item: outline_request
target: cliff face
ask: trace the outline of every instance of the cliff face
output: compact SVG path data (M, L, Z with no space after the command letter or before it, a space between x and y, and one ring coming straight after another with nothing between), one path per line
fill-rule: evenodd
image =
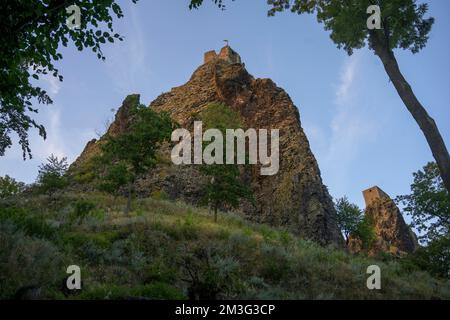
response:
M276 226L285 226L301 236L323 244L343 245L343 240L336 223L333 204L326 188L322 182L318 166L301 125L298 110L286 92L269 79L255 79L246 70L243 64L232 62L240 60L209 54L205 64L198 68L187 83L159 96L149 106L155 110L168 112L183 127L191 131L197 115L212 102L223 102L241 115L244 128L265 129L280 129L280 170L275 176L261 176L259 165L243 170L242 177L252 190L256 201L256 208L243 201L240 210L242 215L247 219ZM173 198L180 198L193 203L198 203L202 197L201 190L204 180L195 166L175 166L170 161L170 146L166 145L161 148L161 158L168 159L147 175L138 181L137 189L144 196L156 192L163 191ZM126 118L118 117L112 127L126 126ZM82 154L75 163L75 167L80 165L81 160L85 161L88 155ZM126 114L126 100L118 113ZM90 149L95 148L96 142L90 142Z
M371 248L368 250L370 255L375 255L382 252L392 254L396 256L401 256L405 254L414 252L419 246L415 235L405 222L399 209L391 198L378 187L374 187L363 192L366 202L365 216L372 222L375 233L375 240ZM362 251L361 242L357 239L351 238L349 242L349 250L354 253Z

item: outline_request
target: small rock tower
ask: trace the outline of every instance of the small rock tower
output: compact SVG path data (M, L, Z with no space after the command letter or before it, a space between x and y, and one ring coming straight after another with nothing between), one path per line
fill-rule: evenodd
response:
M355 253L365 251L370 255L376 255L382 252L391 254L395 256L402 256L415 251L419 247L416 235L414 233L406 223L399 209L391 198L380 188L376 186L363 191L364 198L366 203L365 215L371 223L375 234L375 239L369 248L364 248L360 239L350 236L348 247L350 251Z

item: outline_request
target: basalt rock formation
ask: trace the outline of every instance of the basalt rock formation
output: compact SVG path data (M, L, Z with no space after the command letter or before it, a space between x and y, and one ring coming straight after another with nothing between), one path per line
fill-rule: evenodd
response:
M366 203L365 216L371 221L375 234L375 240L371 247L367 249L369 255L375 255L379 253L388 253L397 256L402 256L406 254L414 252L419 246L416 237L414 233L405 222L398 208L393 200L383 191L378 187L373 187L362 192ZM349 241L349 250L355 253L363 251L361 242L358 238L351 237Z
M216 102L224 103L240 114L244 129L280 129L280 171L274 176L261 176L259 164L243 170L242 177L252 190L257 206L243 201L239 211L246 219L276 226L284 226L304 237L326 245L343 246L343 240L335 220L335 212L331 198L326 188L323 184L317 162L310 149L308 140L301 126L298 110L286 92L269 79L256 79L247 72L238 54L227 46L218 54L211 51L205 54L205 61L193 74L187 83L161 95L149 105L158 112L167 111L179 125L191 131L197 115L211 103ZM161 147L161 158L167 159L137 182L136 188L143 197L162 191L170 197L196 204L202 199L202 186L206 182L195 165L173 165L170 160L170 145ZM130 99L135 99L139 96L131 96L126 99L109 131L113 134L118 134L127 127L127 110ZM91 141L72 167L81 169L91 154L97 152L99 141Z

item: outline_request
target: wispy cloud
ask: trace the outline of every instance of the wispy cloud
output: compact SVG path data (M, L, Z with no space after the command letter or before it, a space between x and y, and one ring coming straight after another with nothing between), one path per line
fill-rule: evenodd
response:
M336 103L341 106L349 102L352 95L352 91L351 90L354 83L355 78L355 74L357 73L360 61L360 55L354 54L346 61L344 66L341 72L340 78L340 82L336 90Z
M45 81L47 85L47 89L51 97L52 97L56 96L59 92L61 88L61 83L58 78L54 77L50 74L46 74L48 75L43 75L42 78Z
M139 87L140 81L139 75L149 67L146 64L146 50L143 30L137 7L130 3L128 8L129 12L127 13L129 16L128 21L124 29L124 42L119 42L114 44L114 48L106 52L106 70L110 78L118 89L122 91L126 94L133 92Z
M65 144L63 140L61 126L62 128L61 115L61 109L56 106L50 106L46 113L46 123L47 138L45 141L40 140L37 144L35 149L36 151L36 155L41 159L46 159L50 154L54 154L55 156L62 157L68 156L68 152Z
M58 102L54 104L40 109L40 114L47 133L47 137L45 141L39 136L35 136L33 143L33 154L41 160L45 160L51 153L60 158L69 156L69 153L63 137L61 114L62 109ZM45 83L48 92L52 99L56 99L61 89L61 83L58 78L54 77L50 74L42 76L42 79Z
M328 147L325 152L322 167L327 173L328 182L337 193L343 193L350 184L351 175L351 171L361 151L361 147L369 140L375 136L378 129L370 120L370 113L362 107L362 98L359 94L363 88L359 83L363 77L363 63L364 58L359 51L349 58L344 64L340 74L339 81L335 88L335 106L334 115L330 123L330 128L328 140Z
M361 56L354 54L345 63L342 69L339 83L336 88L335 95L335 101L336 107L335 114L331 122L331 137L328 157L332 159L329 160L333 162L337 156L342 160L342 156L346 158L347 162L351 160L357 151L366 130L366 127L357 103L355 103L357 99L357 87L355 80L359 73Z

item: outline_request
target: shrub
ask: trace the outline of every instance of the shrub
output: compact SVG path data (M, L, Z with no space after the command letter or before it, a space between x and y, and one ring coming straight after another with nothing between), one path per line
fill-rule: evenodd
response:
M446 237L441 238L431 242L425 247L419 248L416 252L406 259L407 262L411 262L420 269L428 272L432 275L443 278L450 278L450 238Z
M151 193L151 197L156 200L169 200L169 195L163 190L156 190Z
M261 249L261 258L262 260L261 275L265 280L266 282L277 283L286 275L289 274L291 266L289 257L286 251L283 247L278 246L274 246L263 243Z
M198 231L195 225L194 215L190 212L185 216L184 222L180 223L180 231L184 239L197 239L198 237Z
M273 229L266 225L259 225L257 229L261 234L266 242L272 242L276 240L277 235L275 231Z
M23 191L25 187L24 183L20 182L18 182L14 179L10 177L7 175L3 176L5 177L0 177L0 199L3 199L17 194Z
M360 239L362 243L363 249L367 250L371 249L373 244L376 240L376 236L372 221L366 216L364 216L364 217L359 224L358 224L354 233L354 236Z
M10 207L8 208L0 208L0 222L8 222L12 223L17 226L20 230L24 231L28 235L33 236L38 238L53 239L56 234L55 228L46 223L44 219L31 213L27 210L23 208Z
M215 300L221 298L231 298L236 296L243 288L240 278L240 266L238 262L232 258L220 256L218 251L208 247L198 247L185 253L181 253L180 265L184 274L185 280L188 284L188 297L192 300Z
M65 270L62 265L62 257L55 246L48 241L34 238L27 235L17 227L10 223L0 222L0 299L4 299L13 298L20 291L26 288L34 288L45 295L46 289L57 284L63 279ZM40 296L39 299L45 296Z
M157 282L172 283L176 282L178 276L179 276L176 269L167 265L163 258L159 258L154 260L151 265L146 268L145 281L146 283Z
M81 224L85 218L92 214L95 208L96 208L96 204L88 200L81 199L81 200L76 201L73 206L73 214L71 218L72 222L78 221L79 224Z
M125 186L128 182L130 178L126 165L123 163L117 163L111 165L108 171L102 179L98 186L99 190L106 192L113 195L115 198L119 195L121 188Z
M66 176L65 177L68 167L67 158L64 157L60 160L52 154L47 160L47 163L43 164L39 167L39 171L37 181L40 192L48 194L51 196L57 191L67 186L68 180Z

